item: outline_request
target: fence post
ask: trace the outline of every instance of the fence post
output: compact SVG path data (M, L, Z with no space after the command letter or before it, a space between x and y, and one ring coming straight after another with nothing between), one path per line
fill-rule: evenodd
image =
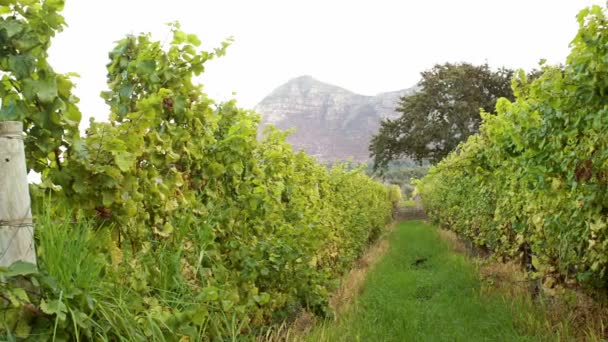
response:
M0 267L10 266L14 261L23 261L36 264L36 256L34 242L32 216L24 148L23 123L13 121L0 121Z

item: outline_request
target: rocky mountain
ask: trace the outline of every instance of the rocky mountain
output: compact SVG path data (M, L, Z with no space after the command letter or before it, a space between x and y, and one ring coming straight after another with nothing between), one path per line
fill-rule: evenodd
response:
M309 76L302 76L291 80L276 89L262 100L255 108L262 116L261 131L266 124L272 124L282 130L296 128L288 138L288 142L293 145L295 150L302 150L322 161L336 161L351 158L355 161L365 161L369 159L368 147L371 136L377 133L381 118L394 118L399 115L394 110L400 97L414 92L414 88L368 96L357 94L345 89L319 81Z

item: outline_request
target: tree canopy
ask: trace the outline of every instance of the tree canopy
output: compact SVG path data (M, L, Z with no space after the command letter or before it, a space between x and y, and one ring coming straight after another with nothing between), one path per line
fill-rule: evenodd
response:
M493 112L497 99L503 97L513 100L511 81L513 70L504 68L494 71L486 64L478 66L466 63L451 64L447 63L442 65L436 65L432 68L421 73L422 79L419 84L420 90L415 94L401 98L396 109L402 116L393 120L387 119L383 120L378 134L373 137L370 144L370 152L374 160L374 169L383 168L391 161L404 157L408 157L420 162L427 160L433 163L440 160L457 147L459 143L478 131L481 121L480 111Z

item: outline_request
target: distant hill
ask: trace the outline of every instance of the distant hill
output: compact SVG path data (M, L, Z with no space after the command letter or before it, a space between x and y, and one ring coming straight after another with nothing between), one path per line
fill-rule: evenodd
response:
M381 118L394 118L399 116L394 110L400 97L414 92L415 87L398 91L382 93L375 96L360 95L339 87L321 82L309 76L302 76L293 79L280 86L262 100L255 108L262 116L261 130L266 124L272 124L281 129L297 128L287 140L297 150L302 150L322 161L336 161L351 158L355 161L365 161L369 159L368 145L372 135L377 133Z

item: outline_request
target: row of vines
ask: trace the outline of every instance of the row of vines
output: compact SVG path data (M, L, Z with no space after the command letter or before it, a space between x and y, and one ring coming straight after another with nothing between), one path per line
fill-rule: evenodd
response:
M201 51L199 39L172 24L172 41L165 45L144 34L121 39L109 54L108 91L101 94L110 108L109 122L91 122L83 138L78 130L80 115L70 75L56 74L46 60L51 38L65 26L61 13L63 0L0 0L0 66L2 76L0 120L24 121L28 167L42 174L43 183L32 189L40 270L19 263L0 271L0 338L39 340L219 340L258 333L265 327L291 318L304 308L323 316L332 315L327 300L339 277L382 231L391 218L393 206L400 197L359 170L350 171L338 165L329 170L303 153L296 153L285 143L286 133L270 128L258 139L258 115L231 102L218 104L209 99L193 79L204 71L206 62L224 54L229 42L212 51Z
M428 214L433 220L471 240L477 245L507 259L519 260L547 286L578 283L597 288L606 288L608 281L608 23L602 8L595 6L584 10L578 15L579 31L571 45L571 53L563 66L542 66L542 76L529 81L523 72L513 79L516 100L512 102L502 99L496 104L496 114L482 113L483 123L479 133L471 137L454 152L430 170L429 175L417 184Z

